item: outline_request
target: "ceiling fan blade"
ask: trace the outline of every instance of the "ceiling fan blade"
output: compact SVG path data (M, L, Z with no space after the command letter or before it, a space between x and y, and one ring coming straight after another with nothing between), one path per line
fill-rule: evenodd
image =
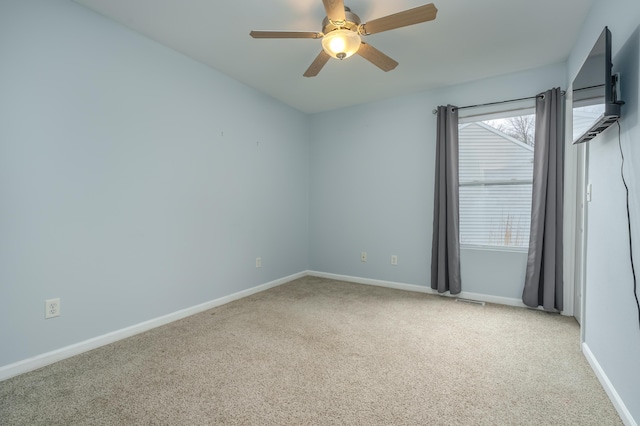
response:
M332 57L327 54L323 49L310 66L303 75L306 77L313 77L317 75L328 61Z
M334 21L346 21L345 9L343 0L322 0L329 20Z
M301 32L279 31L251 31L250 36L254 38L308 38L315 39L322 38L323 34L319 32Z
M358 51L357 50L357 54L361 56L384 71L387 72L397 67L398 63L394 60L375 48L370 45L366 43L362 42Z
M373 34L420 23L436 19L437 9L433 3L425 5L421 6L401 12L376 19L362 25L364 35Z

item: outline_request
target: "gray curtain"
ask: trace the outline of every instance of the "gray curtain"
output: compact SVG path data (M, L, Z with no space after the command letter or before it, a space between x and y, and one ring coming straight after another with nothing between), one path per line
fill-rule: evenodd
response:
M563 183L564 153L562 115L562 95L559 88L554 88L537 97L536 104L536 118L532 210L528 258L523 296L523 303L532 307L542 306L547 311L559 311L563 309Z
M458 294L461 290L460 266L459 221L459 187L458 164L458 110L456 106L438 106L435 176L433 229L431 273L431 288L441 293L448 291L452 294Z

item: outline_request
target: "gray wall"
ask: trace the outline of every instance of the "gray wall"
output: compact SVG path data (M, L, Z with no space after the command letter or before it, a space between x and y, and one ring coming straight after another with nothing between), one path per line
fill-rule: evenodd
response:
M308 117L223 75L66 0L3 0L0 6L0 242L0 366L15 362L308 269ZM62 317L44 321L44 300L61 297ZM255 257L262 256L262 269L255 269Z
M435 121L430 112L434 105L422 94L314 115L311 119L310 176L310 268L317 271L412 284L428 284L429 262L431 231ZM397 255L399 260L397 267L390 264L390 255ZM361 251L368 252L368 263L360 262Z
M528 71L359 106L312 115L311 120L310 170L310 269L321 272L424 286L430 286L430 266L436 120L431 111L438 105L451 103L458 106L531 96L555 86L566 87L566 68L561 64ZM462 285L465 292L516 299L520 299L525 271L517 265L526 265L526 253L510 253L502 251L465 249L461 251ZM360 262L361 251L368 252L368 263ZM398 255L398 266L391 266L390 255ZM496 271L505 272L496 281Z
M633 294L633 285L629 253L629 245L624 187L620 175L621 158L618 143L618 129L615 125L589 143L588 181L593 185L593 201L588 204L586 281L584 323L585 342L622 401L636 422L640 422L640 399L638 391L640 380L640 329L637 310ZM627 103L622 107L621 139L625 157L625 175L629 186L636 272L640 276L640 147L640 99L639 90L640 72L640 3L636 0L596 0L568 61L568 77L573 79L604 26L609 26L612 34L614 71L622 72L622 99Z

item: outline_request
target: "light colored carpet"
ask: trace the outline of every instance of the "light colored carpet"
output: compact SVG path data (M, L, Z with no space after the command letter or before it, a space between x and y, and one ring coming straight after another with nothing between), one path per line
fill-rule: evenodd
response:
M479 425L621 425L621 421L579 349L579 327L573 319L531 310L493 305L471 305L436 296L306 277L0 383L0 423L12 425L238 424Z

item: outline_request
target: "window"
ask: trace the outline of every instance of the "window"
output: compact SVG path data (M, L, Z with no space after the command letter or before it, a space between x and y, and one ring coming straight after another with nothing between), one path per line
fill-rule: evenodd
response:
M462 246L470 246L499 247L520 250L528 248L531 217L533 171L535 115L521 115L507 118L469 122L459 125L459 150L460 242Z

